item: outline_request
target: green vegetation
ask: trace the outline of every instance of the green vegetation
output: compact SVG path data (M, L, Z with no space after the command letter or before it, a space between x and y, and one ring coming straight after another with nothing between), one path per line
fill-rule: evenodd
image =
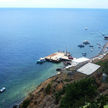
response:
M69 84L65 87L65 91L64 95L61 100L60 107L61 108L78 108L85 105L85 103L91 102L91 100L97 96L97 87L94 79L88 78L81 80L77 82L71 83L73 84Z
M45 89L46 94L50 94L51 88L51 84L48 84L46 88Z
M102 73L106 73L104 74L108 75L108 60L103 60L105 61L98 61L100 62L96 63L102 67ZM107 82L108 82L108 78L107 76L105 80L102 81Z
M90 78L86 78L84 79L67 85L63 88L64 89L59 91L55 94L56 104L60 103L60 108L104 108L104 106L108 104L108 96L103 96L102 94L100 97L97 89L97 85L94 79ZM99 98L96 98L97 97Z
M105 61L98 61L100 62L96 63L102 67L102 72L107 74L108 76L108 60L103 60Z
M97 86L95 80L91 78L87 78L83 79L79 81L66 85L63 89L63 90L58 91L55 95L56 103L59 103L60 101L60 108L78 108L85 105L86 103L90 103L91 101L92 100L96 97L98 93L97 90Z
M60 99L61 99L61 97L64 93L65 92L64 89L63 87L63 89L57 92L56 92L55 96L56 104L58 104Z
M107 103L108 105L108 96L107 95L105 96L101 95L103 96L101 96L97 99L89 104L85 107L83 108L104 108ZM108 107L107 106L107 108L108 108Z
M108 105L105 105L104 108L108 108Z
M67 82L70 82L70 79L66 79L63 81Z

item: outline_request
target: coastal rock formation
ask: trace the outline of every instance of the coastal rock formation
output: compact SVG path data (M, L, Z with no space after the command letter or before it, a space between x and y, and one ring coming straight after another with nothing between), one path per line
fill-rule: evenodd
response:
M101 66L100 70L97 71L90 75L88 75L88 76L82 73L76 72L74 69L70 70L63 70L65 71L58 75L56 75L48 79L42 83L31 93L26 98L20 105L19 107L22 108L59 108L60 106L60 99L61 97L59 96L63 96L62 91L63 93L63 89L67 86L65 85L71 84L75 84L72 82L77 82L83 79L87 78L91 78L95 79L97 90L97 94L95 98L93 100L96 105L96 99L99 99L97 100L104 98L100 96L108 95L108 77L105 83L103 80L103 73L106 73L108 76L108 55L106 55L103 59L99 60L101 59L93 61L95 63L99 64ZM59 95L57 94L58 92L59 94ZM93 104L91 103L90 103L91 105ZM106 99L105 97L104 99ZM100 106L99 108L101 108Z
M21 103L20 108L59 108L59 103L56 103L55 96L56 92L61 90L62 88L63 90L64 85L68 84L86 77L87 76L81 73L75 73L71 75L69 73L69 75L66 73L62 73L59 75L57 75L50 78L45 81L38 86L34 92L30 93L28 97Z

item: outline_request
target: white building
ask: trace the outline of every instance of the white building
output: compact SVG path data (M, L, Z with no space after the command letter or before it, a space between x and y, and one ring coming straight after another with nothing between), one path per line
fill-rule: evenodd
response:
M86 64L77 70L77 72L79 72L89 75L97 71L100 67L100 66L93 63L88 63Z
M80 63L86 62L90 60L90 59L83 57L80 58L72 60L72 63L76 65Z
M70 65L65 68L67 69L71 67L76 66L81 63L89 62L90 60L90 59L83 57L77 59L75 58L73 59L71 65Z

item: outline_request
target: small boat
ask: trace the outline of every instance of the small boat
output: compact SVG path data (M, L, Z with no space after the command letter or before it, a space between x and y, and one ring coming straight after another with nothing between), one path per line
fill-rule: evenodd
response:
M88 30L88 27L85 27L85 30Z
M93 48L95 46L91 45L89 47Z
M6 89L7 88L3 87L0 89L0 93L3 93Z
M82 44L78 45L78 47L82 48L86 47Z
M73 60L73 58L74 57L70 56L67 58Z
M37 64L41 64L45 62L46 61L45 58L39 58L41 59L37 60Z
M86 40L82 43L85 45L90 44L89 41Z
M108 40L108 36L104 36L104 39L107 40Z
M98 46L98 48L101 48L101 46Z
M86 56L88 54L84 52L83 54L82 52L82 56Z
M93 48L91 48L91 52L93 52Z
M57 72L58 75L62 73L61 72Z
M108 35L103 33L100 34L104 37L104 40L108 40Z
M101 44L97 43L98 46L101 46Z

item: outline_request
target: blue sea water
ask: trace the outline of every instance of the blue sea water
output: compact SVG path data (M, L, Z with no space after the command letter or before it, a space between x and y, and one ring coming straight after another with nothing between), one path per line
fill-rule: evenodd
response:
M1 8L0 11L0 88L4 86L6 87L6 92L0 94L0 108L8 108L16 102L18 102L26 96L31 91L35 89L37 85L38 85L43 81L52 76L56 74L56 68L62 66L62 64L44 63L46 64L38 65L36 64L36 60L47 55L57 51L60 50L62 51L68 49L66 50L70 51L73 57L82 57L81 53L83 52L87 52L87 57L92 57L96 55L102 50L98 48L97 43L100 43L102 46L106 42L101 34L102 33L108 34L108 26L107 22L108 14L108 10L102 9L26 9L28 8L23 9L19 9L15 8L16 9ZM85 40L89 40L92 45L94 45L94 49L92 53L90 49L87 45L85 48L81 49L76 46L84 41ZM85 27L88 27L88 30L85 30Z

